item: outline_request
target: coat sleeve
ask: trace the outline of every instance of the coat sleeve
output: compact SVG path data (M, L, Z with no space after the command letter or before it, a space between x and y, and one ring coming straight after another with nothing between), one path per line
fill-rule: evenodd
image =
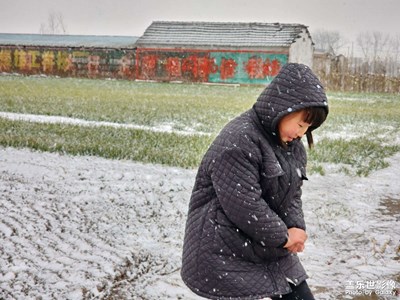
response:
M287 237L287 227L283 220L271 209L261 195L259 167L249 153L245 153L239 147L233 147L222 152L213 162L211 170L211 179L219 201L226 216L231 222L251 238L263 246L268 247L279 247L286 243Z

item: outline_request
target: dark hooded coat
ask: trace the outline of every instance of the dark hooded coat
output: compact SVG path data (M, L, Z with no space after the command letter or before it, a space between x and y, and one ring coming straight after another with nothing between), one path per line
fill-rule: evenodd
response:
M190 201L184 241L181 274L184 282L193 292L204 297L214 299L259 299L265 297L290 293L291 289L287 280L297 284L307 279L307 275L296 254L291 253L283 247L287 241L288 228L295 227L305 229L301 198L301 185L306 176L306 152L301 140L295 140L284 148L279 141L277 124L281 118L289 113L311 106L323 106L328 110L326 96L321 84L317 78L307 66L299 64L285 64L280 72L261 94L252 108L226 125L207 151L199 167Z

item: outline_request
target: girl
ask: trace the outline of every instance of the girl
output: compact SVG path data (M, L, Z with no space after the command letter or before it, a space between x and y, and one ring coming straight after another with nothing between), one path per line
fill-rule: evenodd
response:
M310 148L312 144L312 131L320 126L325 120L328 113L327 98L320 82L310 69L304 65L291 63L283 66L280 72L261 94L252 108L236 118L226 125L207 151L198 170L190 201L183 248L181 277L185 283L192 291L201 296L212 299L260 299L268 296L274 299L314 299L306 282L307 275L296 253L303 251L307 237L301 202L301 186L306 177L306 151L300 139L306 134Z

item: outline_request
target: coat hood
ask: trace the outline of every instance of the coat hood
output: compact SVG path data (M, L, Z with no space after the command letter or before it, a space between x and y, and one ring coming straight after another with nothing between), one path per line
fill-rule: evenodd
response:
M317 106L325 108L328 114L328 107L327 98L323 86L317 77L308 66L302 64L290 63L283 66L278 74L259 96L253 107L264 129L270 134L277 136L278 134L277 125L282 117L290 113L309 107Z

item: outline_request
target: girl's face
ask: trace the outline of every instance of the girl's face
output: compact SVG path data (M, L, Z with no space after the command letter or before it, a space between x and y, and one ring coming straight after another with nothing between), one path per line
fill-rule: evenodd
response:
M293 141L294 139L301 138L312 124L307 123L303 121L305 118L305 111L298 111L289 114L283 117L279 123L278 128L281 140L286 143Z

